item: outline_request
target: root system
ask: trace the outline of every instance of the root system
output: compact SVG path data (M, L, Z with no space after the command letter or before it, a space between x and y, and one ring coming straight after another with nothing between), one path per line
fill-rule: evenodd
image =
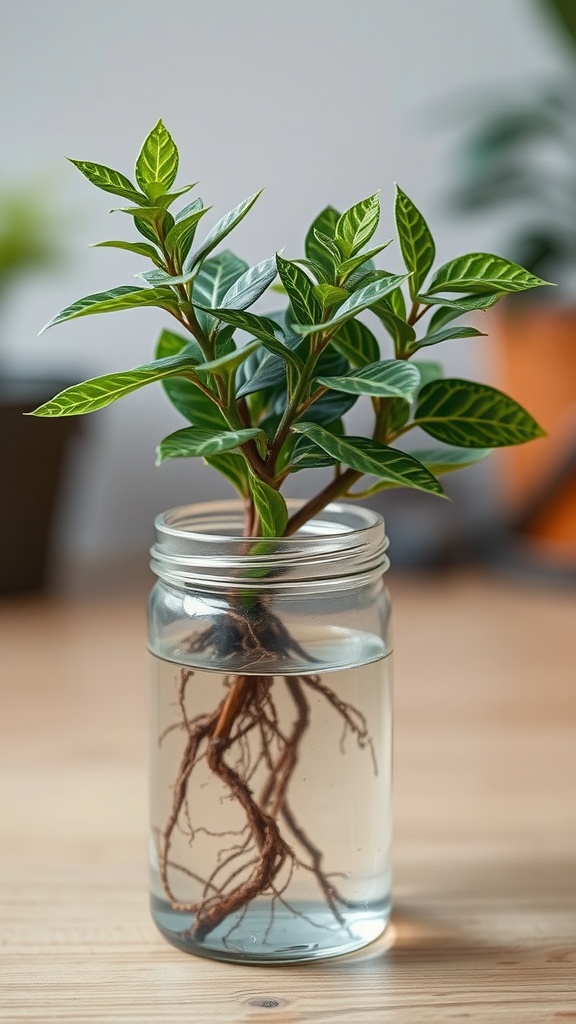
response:
M173 910L192 914L193 921L188 934L199 942L232 915L242 914L256 897L268 896L273 906L278 902L287 904L287 892L294 870L300 869L312 875L336 922L343 924L342 909L347 905L334 880L324 869L324 854L303 828L290 804L290 788L311 719L310 696L319 694L342 720L343 736L351 733L360 747L372 747L366 719L357 709L345 702L315 674L274 676L237 674L224 677L223 698L213 711L188 717L186 692L193 683L193 669L181 668L178 687L178 718L159 738L160 745L173 729L185 730L186 742L173 786L171 810L163 827L157 830L160 876L166 899ZM219 781L227 796L241 812L242 827L233 831L209 832L222 843L211 874L203 878L171 857L177 830L185 832L193 849L194 831L188 799L200 763ZM239 644L265 659L260 630L239 615L218 638L203 635L196 643ZM173 870L194 877L201 890L200 898L190 903L179 901L171 882ZM273 630L275 650L302 652L277 619L266 627ZM293 712L289 728L282 722L278 705L287 692ZM256 776L265 780L256 794L252 788Z

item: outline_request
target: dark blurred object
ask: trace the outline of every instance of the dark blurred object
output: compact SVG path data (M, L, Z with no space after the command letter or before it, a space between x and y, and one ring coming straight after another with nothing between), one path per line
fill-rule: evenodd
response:
M0 594L20 592L41 589L46 584L49 567L50 540L70 437L77 428L75 419L61 419L45 422L23 415L69 385L68 381L35 381L14 379L0 382Z
M66 387L70 382L50 379L25 378L8 374L2 356L0 345L0 594L40 589L45 585L49 566L50 539L65 462L65 451L76 424L68 420L39 422L23 415ZM51 205L36 185L0 185L0 310L13 299L17 285L24 284L28 275L55 268L62 256L59 230Z

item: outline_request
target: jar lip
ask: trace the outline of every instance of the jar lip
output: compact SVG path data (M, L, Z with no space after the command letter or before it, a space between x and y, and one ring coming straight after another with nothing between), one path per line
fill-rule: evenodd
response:
M319 539L354 534L360 535L380 526L385 532L385 524L382 515L374 510L361 506L344 503L331 503L305 524L296 534L276 538L244 537L239 533L199 530L190 528L196 519L202 523L218 517L215 525L236 522L241 526L244 510L242 501L231 499L209 502L192 503L167 509L155 517L155 527L158 535L200 542L237 545L239 540L249 542L270 540L287 547L299 548L309 543L312 547ZM296 512L306 503L301 499L287 499L286 503L290 512ZM351 524L355 518L358 525ZM346 520L352 525L344 526Z
M372 509L341 503L330 504L296 533L287 537L243 537L242 532L244 506L241 501L217 501L176 507L161 513L155 520L156 542L151 550L153 571L162 578L174 582L200 578L206 582L243 580L246 584L256 586L282 582L325 579L335 575L350 576L385 570L389 566L385 553L388 546L383 517ZM302 501L288 500L289 511L295 511L303 505Z

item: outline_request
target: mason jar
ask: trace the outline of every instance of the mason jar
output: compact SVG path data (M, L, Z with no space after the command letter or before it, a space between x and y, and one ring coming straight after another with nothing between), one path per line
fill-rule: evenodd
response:
M353 951L376 939L387 926L391 907L391 744L392 740L390 603L383 577L388 565L384 521L376 512L351 505L332 504L293 536L276 539L242 537L243 511L241 503L215 502L172 509L158 517L151 564L157 576L149 604L149 643L152 661L150 714L151 906L155 923L168 940L185 951L230 961L270 963L313 960Z

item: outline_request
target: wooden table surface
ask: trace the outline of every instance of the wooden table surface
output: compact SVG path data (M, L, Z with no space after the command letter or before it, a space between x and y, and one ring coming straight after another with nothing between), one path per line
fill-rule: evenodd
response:
M148 918L146 890L145 655L144 594L20 600L0 605L2 698L0 762L0 1022L155 1022L279 1022L423 1024L458 1021L535 1024L576 1018L576 593L457 573L450 576L393 580L396 611L395 912L387 938L352 956L307 966L249 968L190 957L166 945Z

